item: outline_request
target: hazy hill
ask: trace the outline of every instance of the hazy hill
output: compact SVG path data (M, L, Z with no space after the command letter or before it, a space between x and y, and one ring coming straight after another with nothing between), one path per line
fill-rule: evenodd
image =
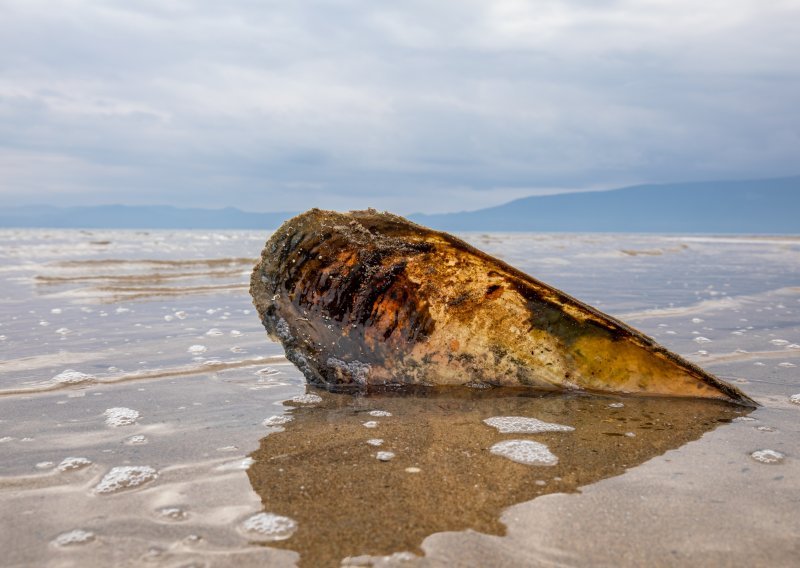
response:
M561 231L733 233L767 233L800 234L800 176L762 180L702 182L634 186L610 191L574 193L523 198L495 207L469 212L435 215L420 214L411 216L416 222L448 231Z
M600 192L587 192L523 198L495 207L469 212L429 215L417 214L410 217L421 224L448 231L654 232L800 234L800 176L786 178L729 182L702 182L635 186ZM182 208L167 206L136 206L109 205L80 207L26 206L0 209L0 227L95 228L272 229L294 214L290 212L254 213L233 208L217 209Z

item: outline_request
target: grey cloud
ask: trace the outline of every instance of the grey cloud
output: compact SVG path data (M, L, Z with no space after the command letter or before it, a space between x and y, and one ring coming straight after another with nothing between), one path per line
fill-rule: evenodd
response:
M190 203L197 206L233 205L254 210L299 209L312 205L345 208L373 205L403 212L457 210L486 206L542 188L594 188L634 182L777 176L798 173L800 73L795 60L800 41L791 24L800 14L794 2L759 3L754 0L646 3L630 1L587 2L494 0L379 4L359 1L138 3L77 1L58 9L50 2L27 0L0 5L0 203Z

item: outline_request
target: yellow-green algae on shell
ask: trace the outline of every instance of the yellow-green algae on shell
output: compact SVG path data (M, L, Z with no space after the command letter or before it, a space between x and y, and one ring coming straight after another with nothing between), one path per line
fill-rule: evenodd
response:
M640 332L448 234L428 229L395 215L370 210L342 213L313 209L284 223L270 238L251 277L251 294L266 331L284 346L288 359L298 366L310 383L333 388L385 385L435 385L506 386L714 398L755 406L749 396L668 350Z

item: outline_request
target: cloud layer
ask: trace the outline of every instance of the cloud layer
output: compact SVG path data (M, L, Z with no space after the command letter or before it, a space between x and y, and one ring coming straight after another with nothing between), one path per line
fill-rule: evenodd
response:
M0 9L0 204L164 203L214 207L232 205L251 210L376 207L402 212L472 209L543 191L610 187L631 182L780 176L798 173L800 138L800 33L800 3L793 1L718 0L538 1L504 0L377 3L359 0L279 2L233 0L229 2L42 0L5 0Z

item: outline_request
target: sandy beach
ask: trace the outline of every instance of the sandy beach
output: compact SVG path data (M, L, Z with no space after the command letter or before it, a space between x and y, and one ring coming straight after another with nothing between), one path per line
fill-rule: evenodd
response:
M0 259L0 497L2 566L587 566L793 566L800 556L800 365L800 240L789 238L636 235L464 234L468 242L636 327L659 342L742 389L762 405L754 410L708 401L464 389L357 396L313 390L263 331L247 291L248 276L268 234L256 232L1 230Z

